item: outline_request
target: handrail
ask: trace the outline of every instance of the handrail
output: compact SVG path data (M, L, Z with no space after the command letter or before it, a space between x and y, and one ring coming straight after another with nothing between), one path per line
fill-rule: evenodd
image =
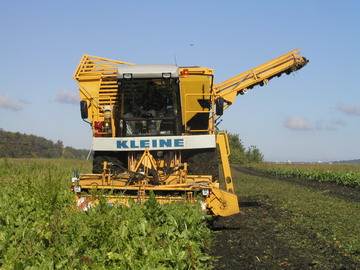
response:
M118 65L136 65L132 63L131 63L104 58L88 55L83 55L82 59L81 59L77 68L76 69L75 73L73 74L73 78L77 80L81 77L89 76L89 77L105 75L104 72L106 70L116 70ZM91 69L91 72L87 71Z

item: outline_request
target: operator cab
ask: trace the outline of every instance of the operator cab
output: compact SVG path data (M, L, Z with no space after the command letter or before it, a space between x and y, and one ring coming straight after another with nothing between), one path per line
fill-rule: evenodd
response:
M118 68L118 77L120 104L117 115L119 116L116 121L119 126L119 134L116 136L125 137L148 136L161 136L178 135L182 134L181 118L179 80L179 74L177 66L173 65L135 65L133 66L124 66Z

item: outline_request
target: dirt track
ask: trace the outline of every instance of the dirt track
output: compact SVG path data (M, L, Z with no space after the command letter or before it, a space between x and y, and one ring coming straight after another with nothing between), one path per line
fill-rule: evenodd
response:
M215 264L215 269L360 269L360 262L354 260L349 257L343 255L335 248L327 245L316 237L313 232L306 231L299 227L294 228L280 227L277 225L289 216L282 210L277 208L271 197L264 195L258 196L240 196L239 201L242 210L241 214L215 220L213 225L214 235L211 252L211 254L219 259ZM324 189L330 194L346 200L355 201L359 201L360 195L360 190L348 189L343 189L336 185L297 180L293 184L305 186L315 189ZM289 179L282 179L278 181L289 181ZM304 245L292 244L304 242ZM251 173L251 172L242 170L242 172Z

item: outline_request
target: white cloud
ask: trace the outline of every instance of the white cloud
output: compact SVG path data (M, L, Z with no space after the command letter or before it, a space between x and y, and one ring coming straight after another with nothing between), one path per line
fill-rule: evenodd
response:
M323 121L317 121L313 123L307 120L296 117L288 117L284 122L285 127L292 130L301 131L308 131L319 130L334 131L338 130L339 125L340 126L346 126L346 122L341 119L337 118L332 118L329 124Z
M284 123L285 127L292 130L303 131L309 131L311 130L320 129L320 127L316 127L313 125L308 121L300 118L294 117L288 117L285 121Z
M13 101L11 99L7 94L4 94L0 93L0 108L2 108L17 111L22 110L22 106L20 104L16 103Z
M346 114L351 115L360 115L360 105L350 104L340 104L335 108L338 110Z
M62 103L74 104L78 104L80 99L78 93L72 92L74 91L70 91L63 89L61 89L58 93L56 99L55 97L55 101Z

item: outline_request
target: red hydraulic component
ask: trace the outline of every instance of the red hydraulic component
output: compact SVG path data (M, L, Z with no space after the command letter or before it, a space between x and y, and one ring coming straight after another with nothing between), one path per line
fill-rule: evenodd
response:
M101 121L94 121L94 131L95 129L94 136L97 137L102 137L102 133L101 135L103 128L103 122Z

